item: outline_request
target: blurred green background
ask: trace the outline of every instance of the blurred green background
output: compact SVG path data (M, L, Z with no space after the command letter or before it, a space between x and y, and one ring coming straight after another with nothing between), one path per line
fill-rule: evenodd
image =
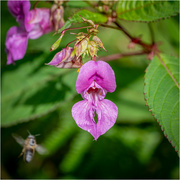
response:
M66 34L63 39L60 47L54 52L49 51L51 46L58 36L52 36L53 33L47 34L35 40L29 40L27 52L25 56L22 60L16 61L16 65L6 65L5 43L6 33L11 26L18 25L7 9L7 2L3 1L1 4L1 57L2 103L1 109L2 113L1 120L2 124L1 131L1 178L16 179L24 178L39 179L51 179L106 178L114 179L127 178L148 178L179 179L179 159L177 154L172 146L164 136L159 125L148 110L145 104L143 93L143 80L144 72L149 63L145 55L141 56L128 57L109 62L115 72L117 84L117 90L113 93L108 93L106 98L112 101L118 106L119 111L116 124L105 134L99 137L98 141L93 141L93 137L89 133L84 131L77 126L71 115L71 107L78 101L82 100L82 97L76 93L75 84L78 73L74 70L70 70L58 69L44 65L52 59L56 52L60 51L66 44L74 39L73 35ZM179 44L179 22L178 15L169 19L156 22L151 24L155 35L155 42L161 42L160 50L166 54L178 56ZM121 31L99 27L99 36L108 52L102 51L98 53L98 57L118 53L131 52L140 50L140 47L136 47L132 51L127 48L129 40ZM37 138L37 143L41 144L48 149L49 154L43 156L36 153L31 163L27 164L24 162L22 157L18 158L22 150L20 146L12 137L12 133L18 134L25 139L28 136L27 129L33 134L41 134ZM142 35L142 39L146 42L152 43L148 24L122 21L122 23L133 36L137 36ZM65 19L72 14L72 8L68 7L65 12ZM49 3L39 3L39 7L43 6L50 7ZM78 11L74 7L73 11Z

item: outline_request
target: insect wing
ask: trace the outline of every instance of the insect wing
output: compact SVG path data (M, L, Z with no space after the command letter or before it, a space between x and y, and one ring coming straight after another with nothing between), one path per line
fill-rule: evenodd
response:
M25 141L22 137L15 134L12 134L13 138L17 141L16 142L22 146L24 146L25 142Z
M39 145L36 146L36 150L39 154L43 155L41 154L48 154L47 148L46 150L44 147L43 147Z

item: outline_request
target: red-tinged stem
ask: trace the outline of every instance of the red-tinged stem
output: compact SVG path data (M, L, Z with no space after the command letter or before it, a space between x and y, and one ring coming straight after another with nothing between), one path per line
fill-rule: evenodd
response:
M70 42L66 45L66 48L72 43L78 40L76 39Z
M128 37L132 40L136 39L135 38L129 34L125 28L121 26L118 22L114 22L121 31ZM145 43L140 40L137 42L136 43L140 45L149 51L151 51L151 45Z
M137 52L123 53L113 54L108 56L100 57L96 58L97 62L99 60L106 61L110 61L119 59L125 57L137 55L143 55L148 53L145 51L139 51Z
M82 27L70 28L64 29L61 33L62 34L64 34L66 31L80 29L93 27L91 26L86 26ZM56 31L53 35L53 36L58 33L60 33L59 31L57 33Z
M100 24L100 26L101 26L109 28L118 29L116 30L121 30L127 37L133 41L135 38L136 37L131 36L124 27L122 27L119 23L115 22L115 23L117 26L118 27L103 24ZM149 52L151 52L152 47L150 47L152 46L143 42L139 39L140 40L135 43L140 45Z
M180 89L180 86L170 71L163 61L158 52L156 52L156 54L161 63L164 67L168 73L175 83L178 88Z
M35 9L37 5L40 1L41 0L37 0L33 7L33 9Z

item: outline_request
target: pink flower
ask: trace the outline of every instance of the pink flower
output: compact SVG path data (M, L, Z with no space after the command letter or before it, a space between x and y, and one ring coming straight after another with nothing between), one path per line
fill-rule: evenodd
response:
M18 60L23 58L26 52L28 40L27 35L27 33L23 31L19 28L15 26L14 26L10 28L7 34L6 39L5 45L6 45L7 60L7 64L15 63L13 62L16 60Z
M44 8L37 8L28 12L28 14L26 15L24 24L27 32L28 32L28 38L32 39L36 39L43 35L44 34L51 32L54 29L53 26L52 22L50 20L50 9Z
M21 27L14 27L10 28L7 34L5 45L6 46L7 60L7 64L10 64L15 62L15 61L23 58L26 52L27 47L28 39L36 39L45 34L52 31L54 29L52 21L50 21L50 9L44 8L34 9L30 11L30 4L29 0L21 0L17 1L13 0L9 0L7 4L10 12L16 19L20 26Z
M11 14L16 18L17 22L19 22L21 24L23 23L25 15L29 12L30 8L30 4L29 0L18 0L20 1L9 0L7 3L8 8Z
M84 100L77 103L72 107L72 115L78 126L84 130L88 131L93 136L96 141L99 136L103 134L109 130L114 124L116 120L118 112L117 106L112 102L110 100L104 99L107 92L113 92L116 88L116 84L114 72L110 66L106 62L100 61L94 62L96 61L89 61L82 66L79 73L76 84L76 89L79 94L81 94ZM95 113L95 109L98 117L97 124L94 119Z

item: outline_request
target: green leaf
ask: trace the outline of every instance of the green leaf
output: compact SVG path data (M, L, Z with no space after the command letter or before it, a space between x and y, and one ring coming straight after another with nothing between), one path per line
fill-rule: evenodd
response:
M73 23L84 23L83 19L80 16L84 17L86 19L91 20L95 23L103 23L107 22L107 17L99 13L92 12L85 9L81 10L76 13L68 20L66 22L64 25L58 32L59 33L65 29L70 27Z
M41 55L35 59L33 55L28 54L22 61L17 62L17 65L13 67L12 66L8 66L2 77L2 117L1 126L10 126L18 123L35 119L52 111L56 109L60 106L67 101L72 99L76 93L75 83L77 76L77 72L73 70L58 69L54 67L44 65L44 60L50 57L46 55ZM27 57L31 61L26 60Z
M75 137L71 143L69 153L68 151L66 155L60 164L60 169L64 172L68 172L68 173L72 171L77 168L77 167L81 162L82 161L85 154L91 145L92 143L92 136L88 133L84 131L80 130L80 133Z
M73 7L80 8L84 8L89 6L87 2L85 1L68 1L67 3L68 7L69 7L73 8L71 7L75 8Z
M179 151L179 83L179 76L178 78L179 72L179 63L178 58L164 55L161 54L159 57L155 57L150 64L145 75L145 85L144 89L145 97L146 100L150 110L160 125L165 135L175 148L176 151Z
M137 0L133 1L119 1L117 7L117 15L119 19L127 20L132 21L136 21L149 22L158 20L170 17L178 14L179 10L179 2L177 1L158 1L150 0L148 1L144 0L140 1Z
M47 135L47 137L43 144L46 149L52 154L59 149L71 139L73 138L76 131L80 129L78 127L75 123L72 117L71 113L71 109L73 105L73 103L75 102L71 101L67 103L66 103L58 109L59 117L58 116L58 121L55 128L54 127L51 133L50 131ZM57 122L57 119L56 120Z

